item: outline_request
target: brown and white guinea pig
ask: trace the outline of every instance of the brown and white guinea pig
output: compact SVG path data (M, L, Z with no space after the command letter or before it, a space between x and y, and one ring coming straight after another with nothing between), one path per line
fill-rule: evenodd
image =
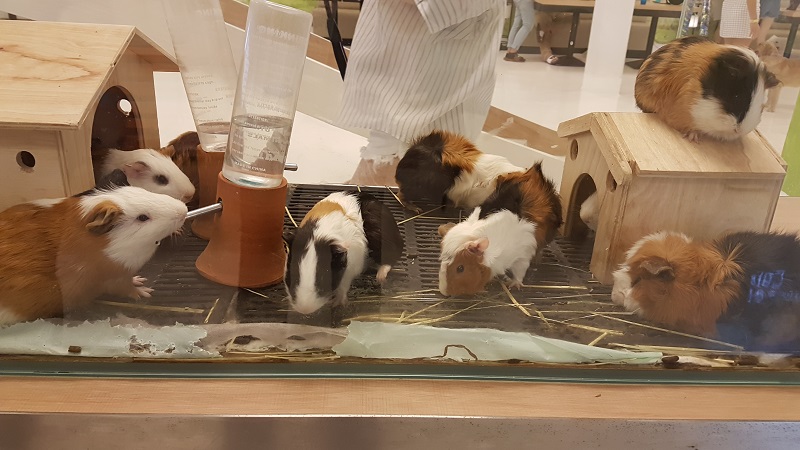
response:
M483 291L487 283L496 276L503 275L510 270L512 287L521 286L531 260L537 251L536 225L510 211L503 209L481 218L481 207L476 207L466 220L457 224L448 223L439 227L439 233L442 238L440 260L439 289L442 294L448 296L471 295Z
M484 218L493 213L504 209L510 211L536 225L535 236L539 255L543 250L555 237L558 229L563 223L562 205L560 196L556 191L554 183L549 179L545 177L542 171L541 162L537 162L526 171L506 174L498 176L495 190L481 205L480 218Z
M189 131L180 135L168 143L168 145L158 150L162 154L170 158L175 164L189 179L195 188L195 195L187 204L190 208L198 206L198 200L197 193L199 190L199 174L197 158L197 153L200 142L197 131Z
M137 298L150 296L151 289L143 286L144 279L135 275L153 255L161 240L177 232L183 224L187 211L185 204L166 195L152 193L140 188L127 186L108 191L97 191L88 195L31 202L14 206L0 213L0 325L56 316L84 305L103 293Z
M755 129L760 122L765 90L777 85L778 81L766 68L753 51L742 47L718 44L704 37L691 36L676 40L656 50L645 60L638 73L635 84L635 103L644 113L654 113L667 124L684 134L690 141L697 142L702 135L725 141L738 139Z
M296 231L285 236L290 249L285 270L284 284L288 294L291 307L301 314L311 314L333 300L333 306L346 304L348 292L353 280L364 271L369 257L378 267L376 278L383 285L390 270L401 258L404 246L404 241L397 224L388 207L367 193L335 192L320 201L307 213Z
M174 164L170 158L152 149L141 149L126 151L114 149L107 149L93 154L95 175L96 180L102 179L117 169L122 170L131 186L142 188L154 193L164 194L184 202L191 200L195 193L195 187L186 175Z
M462 136L450 132L438 130L415 140L398 164L395 176L403 203L413 209L419 209L413 204L421 202L444 204L448 200L458 207L471 208L480 205L495 189L496 178L500 175L515 172L521 172L525 169L512 164L504 157L484 153L477 149L474 144Z
M711 241L695 241L683 234L671 232L658 232L642 238L629 251L620 269L615 272L612 300L648 320L683 331L708 336L716 335L719 325L737 325L739 334L750 335L749 347L795 343L794 351L800 351L800 240L795 234L743 232L731 233Z

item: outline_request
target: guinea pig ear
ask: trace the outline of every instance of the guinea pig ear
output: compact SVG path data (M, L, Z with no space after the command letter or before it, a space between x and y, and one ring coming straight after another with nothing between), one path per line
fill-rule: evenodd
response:
M141 161L138 161L133 163L125 165L122 169L126 176L128 180L133 179L138 179L143 177L147 175L150 171L150 167L146 163Z
M440 237L444 237L456 224L451 222L438 226L438 233Z
M330 246L332 253L341 255L347 253L347 248L344 246L340 244L331 244Z
M469 242L466 247L470 252L480 256L482 256L488 247L489 245L489 239L484 237L470 242Z
M285 230L283 233L283 240L290 246L291 246L294 240L296 232L292 229L293 230Z
M89 232L96 235L102 235L112 230L118 219L122 215L122 211L119 206L110 201L103 201L92 208L90 212L85 217L86 227Z
M675 278L674 269L665 259L658 257L652 257L641 262L640 267L642 268L651 274L653 278L657 278L663 281L673 281Z
M171 158L175 155L176 151L174 145L171 144L166 147L164 147L158 150L159 153L170 158Z
M773 88L779 85L780 84L780 80L770 71L769 70L765 70L765 89L768 89Z

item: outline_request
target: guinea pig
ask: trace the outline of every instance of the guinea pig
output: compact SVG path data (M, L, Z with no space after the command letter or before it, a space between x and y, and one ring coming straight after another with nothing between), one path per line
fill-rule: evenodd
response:
M455 133L438 130L415 140L399 162L395 175L399 188L399 197L408 208L419 210L413 203L420 202L443 204L448 200L458 207L472 208L481 204L495 189L496 179L499 175L526 170L510 163L506 158L481 152L469 140Z
M756 346L795 343L795 351L800 350L800 241L795 234L744 232L731 233L711 241L694 241L686 235L672 232L658 232L642 238L627 253L625 262L614 274L613 301L649 320L681 331L708 336L716 336L720 324L734 324L747 335L754 337L749 344Z
M345 305L352 281L363 272L369 259L379 265L376 278L379 283L384 283L391 269L401 258L404 246L404 241L397 224L388 207L367 193L336 192L329 195L319 202L307 213L294 234L289 233L285 237L290 248L285 271L284 282L291 307L301 314L312 314L333 299L333 306Z
M101 179L96 183L95 187L75 195L76 196L84 196L93 194L101 190L106 190L106 191L115 189L119 187L128 186L127 178L122 170L116 169Z
M579 215L581 219L587 226L587 227L593 231L597 231L597 226L599 222L599 206L600 208L597 192L593 192L581 205Z
M500 210L480 219L481 207L476 207L466 220L457 224L450 223L439 226L438 233L442 236L439 279L439 291L446 296L472 295L482 291L490 280L499 275L505 275L508 270L511 274L511 287L521 287L524 276L537 249L536 225L507 210Z
M654 113L667 124L683 134L692 142L698 142L701 134L723 141L736 140L754 130L760 121L765 90L777 85L778 81L753 51L742 47L718 44L704 37L690 36L673 41L652 53L644 62L637 75L634 92L636 104L644 113Z
M126 151L114 149L109 149L92 156L99 159L94 162L95 174L95 179L100 180L117 169L122 170L131 186L140 187L154 193L164 194L184 202L191 200L195 193L195 188L187 176L166 156L153 149L141 149Z
M168 145L158 150L162 154L170 158L181 171L188 177L195 189L195 193L199 191L199 176L197 156L198 147L200 143L199 137L197 131L189 131L180 135L168 143ZM189 207L194 207L198 206L198 196L195 194L192 199L187 203Z
M152 290L142 285L146 280L135 275L154 254L161 240L177 232L182 226L187 213L186 205L166 195L152 193L140 188L128 186L78 197L35 201L14 206L0 213L0 294L0 325L56 316L85 305L101 294L110 294L134 298L149 297Z
M481 208L480 218L484 218L495 212L505 209L535 224L536 228L535 234L537 245L537 257L543 250L555 237L558 229L563 224L562 207L561 200L553 182L544 176L542 171L541 162L537 162L525 172L516 172L498 176L495 191L482 203Z

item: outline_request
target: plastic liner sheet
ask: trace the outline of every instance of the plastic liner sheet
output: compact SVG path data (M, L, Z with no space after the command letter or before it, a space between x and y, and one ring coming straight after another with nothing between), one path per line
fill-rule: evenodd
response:
M579 363L657 364L663 355L659 352L633 352L601 348L519 332L507 332L485 328L453 329L414 325L355 321L348 326L348 335L342 343L332 347L338 356L407 359L425 358L463 360L492 361L516 360L533 362L570 364Z

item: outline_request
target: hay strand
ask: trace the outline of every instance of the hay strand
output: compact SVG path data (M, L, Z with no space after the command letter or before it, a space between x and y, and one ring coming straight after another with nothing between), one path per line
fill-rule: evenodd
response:
M739 350L743 350L744 348L740 346L721 341L690 334L667 329L653 326L625 320L619 318L598 313L591 313L592 315L629 324L677 335L691 338L724 346Z
M398 222L396 223L399 225L415 219L421 217L425 216L430 213L443 208L444 204L439 206L434 208L416 215Z
M527 316L532 317L529 311L521 305L519 303L509 289L504 283L500 283L503 289L513 304L519 309ZM541 320L546 324L548 328L552 328L552 327L548 320L539 310L534 307L534 311Z
M285 211L295 228L299 227L298 226L295 220L290 212L287 205L286 207L285 205Z
M205 310L196 308L186 307L175 307L152 305L130 303L110 301L98 300L95 303L126 308L147 310L162 311L184 313L201 314L205 312Z
M608 336L608 332L604 332L596 338L589 343L588 346L594 346L600 341L607 336Z
M208 323L213 312L217 306L219 302L219 300L221 299L217 298L212 306L209 310L208 313L203 322L204 324L208 324Z

